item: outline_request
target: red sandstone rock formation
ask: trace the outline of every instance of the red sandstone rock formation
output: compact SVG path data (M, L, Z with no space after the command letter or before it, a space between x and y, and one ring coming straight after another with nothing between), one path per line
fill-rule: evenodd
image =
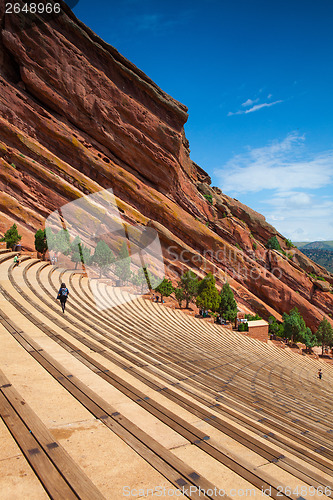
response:
M66 6L64 14L48 24L40 23L29 29L23 29L24 17L17 15L4 16L4 1L0 0L0 212L0 234L16 221L23 236L23 245L32 249L34 232L42 226L48 214L69 201L104 188L112 188L126 222L154 226L159 232L165 251L166 264L171 275L190 267L200 274L213 270L222 282L227 276L239 301L265 317L273 313L278 319L282 313L297 305L310 327L315 329L322 317L332 311L333 295L317 288L307 273L315 273L333 283L333 277L294 248L289 251L283 237L261 215L223 193L219 188L211 187L209 176L190 159L188 142L183 128L187 118L187 108L166 94L142 72L80 22ZM274 251L268 253L264 245L272 235L276 235L287 256ZM209 202L203 195L212 195L213 204Z

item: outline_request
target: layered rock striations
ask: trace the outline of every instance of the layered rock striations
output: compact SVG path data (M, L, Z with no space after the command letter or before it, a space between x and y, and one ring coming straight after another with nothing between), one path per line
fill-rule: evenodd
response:
M81 196L112 187L123 217L127 223L155 227L159 233L164 249L168 273L174 277L183 269L191 268L200 275L210 270L214 271L221 283L228 277L239 301L265 317L273 313L277 317L297 306L312 329L316 328L320 320L332 311L333 295L319 288L311 274L325 278L328 283L333 283L333 276L295 249L289 249L284 238L261 215L223 193L219 188L211 187L209 176L190 159L189 145L184 132L188 108L169 96L143 73L79 21L64 4L65 13L47 24L40 22L26 30L24 15L4 15L4 3L0 0L0 209L1 213L0 230L2 234L14 222L18 223L25 247L32 247L34 231L43 226L45 218L60 206ZM271 236L276 236L286 255L266 249L265 244Z

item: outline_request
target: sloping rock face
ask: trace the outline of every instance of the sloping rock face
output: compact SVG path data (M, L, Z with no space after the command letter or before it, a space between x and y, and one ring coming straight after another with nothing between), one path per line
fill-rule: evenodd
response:
M46 24L41 22L26 30L24 15L4 15L4 1L0 0L0 228L1 235L14 223L18 224L24 246L32 249L34 232L43 226L46 217L53 211L78 197L108 188L113 189L125 223L153 226L159 232L164 250L167 272L174 280L182 270L191 268L200 276L212 270L221 285L226 278L230 281L239 302L267 318L271 313L280 319L282 314L297 305L311 329L315 329L321 319L332 311L333 295L315 287L308 272L322 277L333 284L333 276L307 258L296 249L288 249L284 238L261 215L223 193L219 188L211 187L208 174L190 159L189 145L184 132L184 125L187 119L187 108L166 94L142 72L80 22L63 3L64 14ZM287 255L265 249L265 243L274 234Z

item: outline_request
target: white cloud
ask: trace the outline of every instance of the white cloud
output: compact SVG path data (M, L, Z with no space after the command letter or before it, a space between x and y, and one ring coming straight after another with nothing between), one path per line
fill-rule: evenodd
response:
M249 109L244 112L247 113L248 113L256 111L265 107L270 107L276 104L281 103L284 101L282 100L278 100L270 103L261 103L263 104L256 105Z
M242 104L243 107L246 107L251 106L260 100L259 99L258 97L257 99L253 100L252 99L248 99L243 103Z
M268 221L272 224L285 236L295 241L302 241L329 240L333 239L333 199L330 194L333 190L333 151L326 151L319 154L309 155L305 148L305 137L295 133L291 133L281 142L276 141L266 146L259 148L249 149L246 153L235 156L225 164L223 168L215 171L224 192L238 197L246 204L265 215ZM253 193L260 193L254 197Z
M270 107L276 104L281 103L284 101L282 100L278 100L273 102L267 103L257 104L248 109L244 110L239 110L235 112L228 112L227 116L237 115L242 114L246 114L254 112L266 107ZM241 105L244 106L244 107L250 105L249 103L250 99L249 99L244 103ZM259 101L257 100L252 102L251 103Z
M250 150L246 154L237 155L226 163L224 167L214 172L220 179L225 191L235 193L258 192L265 189L272 189L281 191L299 189L317 189L325 186L333 179L333 150L307 159L299 157L304 137L294 134L289 134L282 142L275 142L267 146Z

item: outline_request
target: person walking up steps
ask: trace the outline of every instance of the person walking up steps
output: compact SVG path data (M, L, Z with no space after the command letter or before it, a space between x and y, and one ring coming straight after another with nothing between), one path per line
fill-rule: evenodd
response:
M66 303L69 293L69 291L65 284L66 283L62 283L58 293L57 297L60 301L63 313L65 312L65 307Z
M321 379L322 379L322 369L320 368L318 372L318 378Z

